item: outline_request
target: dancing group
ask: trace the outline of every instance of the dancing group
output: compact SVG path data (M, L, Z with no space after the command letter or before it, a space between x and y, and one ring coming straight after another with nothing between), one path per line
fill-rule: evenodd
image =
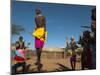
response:
M40 9L36 9L35 12L36 13L35 22L36 26L35 24L35 28L33 32L33 36L35 37L35 45L37 57L37 61L33 64L37 65L37 68L38 72L41 72L41 66L42 68L41 59L41 55L42 49L44 45L46 38L47 34L46 27L46 21L45 17L41 14L41 10ZM90 69L94 68L90 65L93 65L92 60L92 58L97 59L94 57L92 57L92 53L93 55L91 48L90 49L91 45L91 39L89 33L90 35L90 33L86 31L86 32L83 33L83 36L85 36L81 38L80 42L83 47L82 58L81 57L82 64L82 68L83 70L85 66L88 66L89 70ZM22 66L23 68L23 73L25 73L25 70L26 62L24 62L28 59L24 56L26 56L25 53L25 47L26 49L25 45L25 41L24 43L23 38L24 37L20 36L19 39L15 44L16 47L15 50L12 51L13 57L12 56L13 60L16 60L17 62L18 63L14 64L12 69L14 74L15 72L16 74L16 70L18 66ZM72 70L75 70L76 58L76 54L75 50L77 47L76 48L76 43L74 38L72 38L71 41L70 46L71 44L72 54L72 55L70 59ZM95 27L96 23L95 23L96 21L95 10L93 10L92 20L93 20L92 26L92 30L94 33L95 37L93 37L92 42L93 43L92 46L96 45L95 44L96 37L96 33L95 29L96 31L96 25ZM94 65L94 67L96 63L94 62L95 63ZM95 61L97 60L93 60Z

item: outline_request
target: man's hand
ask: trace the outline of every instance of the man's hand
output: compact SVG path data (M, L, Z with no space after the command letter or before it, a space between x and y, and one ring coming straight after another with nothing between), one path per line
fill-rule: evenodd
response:
M41 35L41 38L44 38L45 40L45 32L42 37Z
M37 28L35 26L35 30L37 30Z

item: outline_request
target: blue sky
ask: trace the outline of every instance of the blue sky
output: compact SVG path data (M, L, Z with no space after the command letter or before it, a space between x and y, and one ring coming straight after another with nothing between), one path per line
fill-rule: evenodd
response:
M27 42L25 43L30 42L31 42L30 48L34 48L34 37L31 35L34 29L35 24L34 20L35 16L35 12L34 12L36 8L40 8L42 12L43 16L47 17L46 18L46 25L48 33L47 39L45 45L45 47L65 47L66 45L66 37L68 37L70 41L71 36L74 36L77 42L77 40L78 40L81 33L83 29L82 30L81 25L85 25L90 26L91 24L91 9L95 7L93 6L79 5L63 4L55 4L45 3L33 2L13 1L12 4L12 11L11 16L12 24L16 24L21 25L26 29L26 32L24 33L22 33L18 36L12 36L12 42L14 42L19 39L17 38L21 35L23 36L25 41Z

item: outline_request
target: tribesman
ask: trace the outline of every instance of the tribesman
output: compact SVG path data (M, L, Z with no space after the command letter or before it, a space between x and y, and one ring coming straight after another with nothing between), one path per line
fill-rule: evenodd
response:
M36 13L35 22L36 26L35 24L35 29L33 33L33 35L35 38L35 45L37 56L37 60L35 64L36 65L38 65L38 70L39 72L42 65L40 62L41 62L41 56L42 48L43 48L46 37L47 32L46 31L46 21L45 17L41 14L41 10L40 9L36 9L35 12ZM39 67L39 65L40 65L40 66Z

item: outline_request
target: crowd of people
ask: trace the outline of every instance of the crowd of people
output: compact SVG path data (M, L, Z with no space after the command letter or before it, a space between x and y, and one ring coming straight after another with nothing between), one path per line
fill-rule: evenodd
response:
M80 36L79 45L80 43L83 48L83 50L81 56L81 60L82 70L86 68L84 67L91 69L95 69L96 67L96 9L95 7L92 11L91 16L92 23L91 24L91 31L87 31L89 30L83 32L83 36L81 38ZM36 13L35 22L36 23L35 28L33 32L33 36L35 37L35 45L37 57L37 61L33 64L37 65L37 68L38 72L41 72L41 68L43 65L41 63L41 55L42 49L44 45L46 38L47 34L46 27L46 20L44 16L42 14L40 9L36 9L35 12ZM26 62L27 58L25 56L25 41L24 43L23 38L24 37L20 36L18 42L17 40L15 44L16 48L17 49L13 50L12 54L13 52L13 56L12 59L17 61L18 62L14 65L13 66L12 71L13 69L13 73L17 73L16 72L17 67L22 66L23 68L23 74L25 71ZM70 43L70 47L72 51L72 54L70 58L70 63L73 71L74 69L75 71L76 63L76 54L75 49L77 49L77 45L75 40L73 36L71 39L71 41L69 44L67 41L67 47ZM91 37L91 33L93 34Z

